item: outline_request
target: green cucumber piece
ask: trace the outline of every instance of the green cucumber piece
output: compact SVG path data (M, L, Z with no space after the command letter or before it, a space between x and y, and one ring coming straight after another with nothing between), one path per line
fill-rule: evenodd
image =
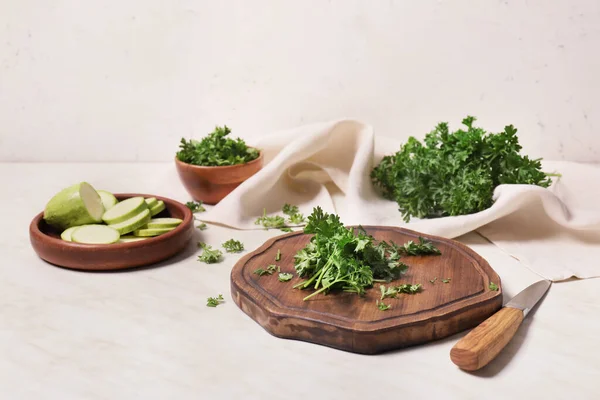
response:
M129 236L122 236L119 241L119 243L126 243L144 240L149 239L149 237L141 237L131 236L127 235Z
M176 228L142 228L144 229L139 229L135 231L134 230L134 235L138 237L147 237L158 236L171 231Z
M159 200L155 206L150 208L151 216L154 216L158 214L164 210L166 208L164 202L161 200L160 202Z
M100 197L106 212L107 211L118 203L118 201L115 196L111 193L107 191L101 190L97 191Z
M118 231L122 235L132 232L143 227L149 222L151 218L150 214L150 210L146 209L128 219L119 223L107 225L110 227Z
M183 222L181 219L177 218L152 218L148 224L147 223L147 228L151 229L174 228L176 227Z
M46 223L62 231L70 227L102 222L102 215L105 211L100 196L92 186L86 182L81 182L64 189L51 198L45 208L43 217Z
M80 226L76 226L68 228L61 233L61 239L67 241L72 241L72 240L71 236L73 231L79 227Z
M71 236L72 241L77 243L94 244L110 244L115 243L120 239L120 235L118 231L106 225L85 225L76 228L72 233Z
M103 214L102 218L106 224L111 225L125 221L137 215L144 210L148 209L147 205L143 197L132 197L118 203Z
M157 204L158 202L158 200L154 197L150 197L152 198L146 198L145 200L149 208L151 208Z

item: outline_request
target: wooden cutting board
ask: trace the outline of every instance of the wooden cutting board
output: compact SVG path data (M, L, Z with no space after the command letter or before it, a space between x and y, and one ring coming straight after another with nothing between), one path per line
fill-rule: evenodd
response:
M424 237L432 240L443 254L438 256L419 256L403 257L402 261L409 265L407 273L399 280L391 283L397 285L401 283L423 284L423 291L416 294L401 294L395 299L384 299L391 307L388 311L380 311L375 302L380 298L379 284L368 290L364 298L352 293L331 293L325 296L318 295L306 301L302 301L312 290L298 290L291 287L302 280L295 275L294 255L309 242L311 235L295 232L271 239L255 251L244 256L234 267L231 274L231 291L234 301L243 311L274 336L310 342L356 353L373 354L436 340L476 326L502 307L502 292L500 278L484 259L466 246L456 241L394 227L364 226L365 230L377 240L393 241L398 244ZM252 272L259 268L264 268L271 264L279 265L282 272L294 273L294 278L288 282L279 282L278 274L259 276ZM497 284L500 290L494 291L489 289L490 282ZM281 261L275 262L277 249L281 250ZM429 281L436 278L435 284Z

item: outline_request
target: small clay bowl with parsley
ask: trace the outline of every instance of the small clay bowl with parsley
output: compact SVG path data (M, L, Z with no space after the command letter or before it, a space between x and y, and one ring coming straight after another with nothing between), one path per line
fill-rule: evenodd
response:
M195 201L200 201L210 205L215 205L246 180L261 170L263 163L263 155L261 150L247 145L241 138L233 139L227 137L231 131L228 127L216 127L214 132L199 141L181 139L180 148L174 159L179 177L186 190Z

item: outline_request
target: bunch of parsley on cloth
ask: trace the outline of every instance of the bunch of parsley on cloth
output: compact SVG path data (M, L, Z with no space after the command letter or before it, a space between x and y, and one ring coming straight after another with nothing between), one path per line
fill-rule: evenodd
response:
M444 122L439 124L425 136L424 143L411 136L396 154L385 156L371 172L371 178L375 186L381 190L384 197L396 201L405 221L408 222L412 217L421 218L432 218L476 213L490 207L493 203L493 191L500 184L527 184L548 187L554 174L547 174L541 171L541 159L531 159L527 156L520 154L521 147L517 136L517 129L508 124L501 133L491 133L473 125L476 117L468 116L461 121L465 128L450 132L448 124Z

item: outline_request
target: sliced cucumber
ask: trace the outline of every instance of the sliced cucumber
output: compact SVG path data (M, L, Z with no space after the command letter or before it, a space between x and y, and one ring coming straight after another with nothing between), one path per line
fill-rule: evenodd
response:
M44 211L44 218L45 222L52 226L61 230L64 230L70 227L101 222L104 211L104 207L100 197L94 188L88 182L82 182L64 189L55 195L47 204Z
M104 208L106 211L110 209L118 203L118 201L115 196L111 193L107 191L101 190L97 191L100 197L103 204Z
M128 219L124 221L115 224L111 224L108 226L116 230L122 235L132 232L143 227L149 222L151 218L150 214L150 210L146 209Z
M149 239L149 237L145 237L127 236L122 236L119 241L119 243L125 243L139 241Z
M182 220L178 218L154 218L150 220L151 221L147 224L147 228L153 229L174 228L178 226L178 225L182 223Z
M137 215L144 210L148 209L147 205L143 197L132 197L118 203L103 214L102 219L109 225L116 224L127 220Z
M145 200L149 208L151 208L157 204L158 202L158 200L156 198L152 197L150 198L146 198Z
M175 228L156 228L152 229L148 228L143 228L145 229L139 229L135 231L134 230L134 235L138 237L145 237L158 236L168 232L174 229Z
M154 216L158 214L164 210L166 208L164 202L161 200L160 202L159 200L155 206L150 208L151 216Z
M118 231L108 226L102 225L85 225L76 228L71 234L71 238L73 242L89 244L110 244L115 243L119 240L120 236Z
M71 236L73 231L79 227L80 226L76 226L68 228L61 233L61 239L67 241L72 241L72 240Z

